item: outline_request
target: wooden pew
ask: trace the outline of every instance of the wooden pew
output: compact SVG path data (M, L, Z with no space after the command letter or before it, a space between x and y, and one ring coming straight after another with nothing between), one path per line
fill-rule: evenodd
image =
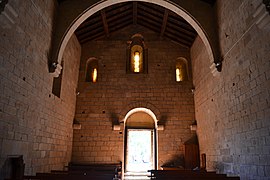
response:
M234 179L232 180L241 179L238 177L228 177L224 174L217 174L214 172L199 171L185 170L152 170L148 171L151 173L151 179L156 179L169 180L184 179L188 179L193 180L198 179L223 180L223 179L225 180Z
M106 173L106 174L102 172L92 172L94 173L89 173L79 174L81 173L73 174L69 174L59 173L61 174L55 173L37 173L36 176L24 176L24 179L31 180L31 179L48 180L90 180L88 179L95 180L112 180L115 176L115 174L113 173L110 174Z
M111 180L116 177L121 179L121 168L122 166L121 161L120 163L114 164L70 164L67 171L52 170L51 173L36 173L36 176L24 176L25 180L37 179L42 180L90 180L88 179L95 180Z
M93 171L97 172L110 173L114 172L114 175L118 175L116 176L121 177L122 169L122 162L118 162L120 163L103 164L78 164L70 163L68 167L68 170L70 174L76 174L79 170L79 172L83 172L85 173L89 172L93 173Z
M68 171L100 171L107 172L105 171L112 172L121 172L122 165L121 162L120 163L106 164L70 164L68 167Z
M39 173L35 176L37 177L41 180L87 180L91 179L96 180L111 180L113 179L115 175L113 173L109 174L106 174L102 172L96 173L98 172L94 172L92 173L88 173L68 174L44 173Z

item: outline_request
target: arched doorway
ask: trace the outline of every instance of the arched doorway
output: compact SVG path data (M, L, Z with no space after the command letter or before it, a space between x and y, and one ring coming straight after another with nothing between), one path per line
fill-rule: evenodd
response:
M124 168L125 172L146 172L151 169L157 169L157 129L156 131L157 123L156 117L151 110L144 108L135 108L127 113L125 120L125 126L124 149Z

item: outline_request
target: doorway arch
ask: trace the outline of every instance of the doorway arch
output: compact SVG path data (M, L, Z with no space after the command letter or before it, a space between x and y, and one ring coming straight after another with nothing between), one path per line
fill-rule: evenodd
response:
M148 172L146 170L157 169L157 146L157 119L155 114L150 110L146 108L134 108L127 113L124 119L125 134L124 135L124 172Z
M205 45L209 56L210 64L220 62L221 55L220 54L218 33L217 32L217 23L214 17L214 8L197 0L182 1L178 2L174 2L167 0L136 0L155 4L171 10L183 18L195 29ZM94 3L91 1L81 1L79 2L71 0L68 0L61 4L59 9L61 17L60 15L57 19L58 19L56 28L52 44L51 59L50 58L51 63L60 64L65 48L68 42L72 35L82 22L95 13L109 6L114 5L118 3L134 1L134 0L101 0ZM202 17L200 12L204 11L204 16ZM56 72L53 70L49 70L53 73ZM70 11L71 8L74 11ZM196 6L192 5L196 4Z

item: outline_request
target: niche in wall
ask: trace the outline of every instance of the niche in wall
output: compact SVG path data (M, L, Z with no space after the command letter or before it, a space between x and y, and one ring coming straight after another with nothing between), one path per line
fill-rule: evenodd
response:
M128 41L127 52L127 73L140 74L145 74L148 72L147 53L147 49L145 45L143 36L140 34L136 34L131 37L131 41Z
M176 63L176 68L175 66L176 73L175 71L176 77L176 81L179 82L183 81L187 81L189 80L188 75L188 63L186 59L182 57L178 57L180 58L177 58Z

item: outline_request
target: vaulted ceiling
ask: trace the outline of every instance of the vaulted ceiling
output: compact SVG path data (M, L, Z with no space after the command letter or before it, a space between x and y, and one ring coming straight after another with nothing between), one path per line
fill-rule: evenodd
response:
M81 44L87 43L89 41L96 40L101 38L108 37L113 33L121 29L130 25L139 25L149 29L157 33L162 37L165 37L183 46L187 47L191 47L197 34L193 27L182 18L173 12L167 9L160 6L149 3L133 1L134 2L129 2L121 3L108 7L96 13L91 16L81 24L75 32L78 39ZM216 0L200 0L213 6ZM58 0L59 4L60 3L66 0Z

